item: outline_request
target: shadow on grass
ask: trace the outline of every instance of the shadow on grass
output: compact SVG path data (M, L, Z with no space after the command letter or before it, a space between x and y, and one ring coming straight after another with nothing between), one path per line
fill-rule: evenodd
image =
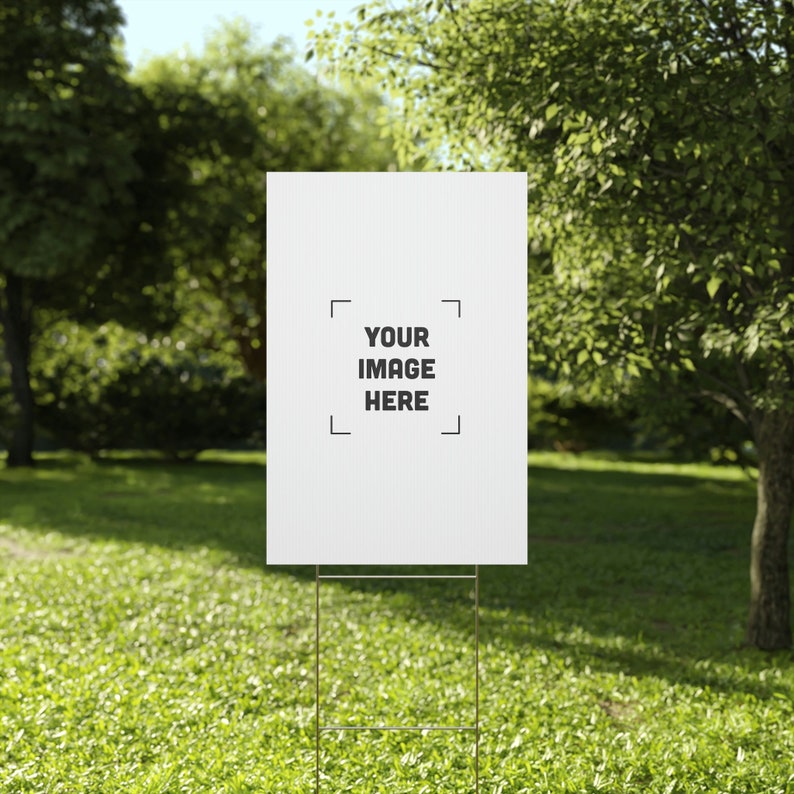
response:
M741 691L762 699L773 696L773 685L724 672L710 661L741 656L747 664L761 666L767 657L739 651L747 599L747 561L755 493L751 482L646 471L598 471L529 466L529 550L527 566L484 567L481 572L481 636L484 649L518 648L527 653L549 651L569 657L577 666L640 677L653 676L714 690ZM265 462L203 460L192 464L170 464L148 459L109 459L94 463L76 458L44 460L33 473L0 469L0 522L37 531L185 549L208 546L232 554L236 563L313 583L314 566L265 566ZM349 579L333 583L344 593L395 597L406 616L445 625L467 638L472 634L472 586L443 589L438 582ZM428 566L392 569L395 573L472 573L472 568ZM382 569L323 567L323 574L383 573Z
M207 546L231 552L244 564L265 566L265 464L254 460L203 460L187 463L171 463L149 458L113 458L91 461L82 456L58 457L40 459L34 469L0 469L0 522L36 531L56 531L68 536L115 540L132 543L154 544L166 548L182 549Z
M741 648L748 601L749 538L755 507L754 484L748 480L654 472L571 470L531 465L528 470L529 499L528 562L526 566L487 566L481 570L481 636L487 658L487 649L519 649L524 653L550 653L570 660L574 667L641 678L653 677L702 689L744 693L763 700L775 696L782 684L734 672L739 658L743 667L759 671L770 663L769 655ZM472 622L458 606L459 596L440 597L427 583L408 581L347 580L336 585L358 593L408 592L412 598L407 616L452 625L462 637L471 636ZM400 573L469 573L471 568L410 568L389 570ZM314 579L314 568L271 568L308 581ZM379 572L375 569L323 567L323 574ZM789 662L790 654L775 655L774 664Z

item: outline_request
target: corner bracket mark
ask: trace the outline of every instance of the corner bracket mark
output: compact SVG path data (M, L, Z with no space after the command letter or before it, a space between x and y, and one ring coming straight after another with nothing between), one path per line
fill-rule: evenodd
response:
M351 435L352 433L348 431L335 431L333 424L333 415L330 415L330 435Z
M353 302L349 299L332 299L330 302L330 314L331 318L334 318L334 303L349 303Z
M441 434L444 435L459 435L461 432L461 419L460 415L457 415L457 431L442 431Z
M442 299L441 302L448 303L457 303L457 315L459 319L461 316L461 299Z

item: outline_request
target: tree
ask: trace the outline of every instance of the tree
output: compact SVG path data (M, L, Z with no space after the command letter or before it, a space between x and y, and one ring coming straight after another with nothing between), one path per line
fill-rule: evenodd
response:
M763 649L791 646L788 540L794 496L794 79L794 5L786 0L651 0L434 1L409 3L400 10L380 1L361 8L356 30L329 29L319 41L320 55L335 54L345 71L375 77L402 106L406 123L394 129L405 163L418 154L417 139L443 153L446 167L526 169L530 207L529 348L532 360L567 377L606 377L617 393L652 378L661 387L693 390L745 421L759 454L758 499L751 546L751 598L746 641Z
M170 126L187 112L185 96L192 94L215 107L224 123L213 128L203 127L206 145L201 153L191 152L184 159L192 178L192 190L178 208L179 228L173 242L183 321L208 347L222 348L231 340L248 373L264 382L266 374L266 176L268 171L386 170L395 166L391 139L380 136L376 116L382 103L375 95L362 92L352 95L323 86L295 61L295 53L284 40L265 48L257 42L249 25L240 21L226 24L208 38L201 54L182 53L150 59L135 75Z
M120 300L127 313L152 322L167 305L167 274L163 277L157 231L164 217L169 187L164 170L166 161L156 116L140 91L125 80L125 67L112 46L123 17L113 0L31 0L4 5L0 11L0 321L17 415L7 459L9 465L32 464L34 405L30 382L29 363L37 310L47 307L98 320L120 310Z

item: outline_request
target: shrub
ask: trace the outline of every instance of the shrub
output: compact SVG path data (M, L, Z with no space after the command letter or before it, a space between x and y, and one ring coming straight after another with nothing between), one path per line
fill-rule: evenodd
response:
M102 450L123 449L156 450L176 459L190 459L203 449L250 445L263 446L265 433L265 386L246 376L230 376L224 368L187 355L179 355L167 360L161 357L143 357L136 351L129 351L105 377L91 379L91 369L75 359L65 359L47 375L39 375L37 382L46 397L37 408L38 424L61 446L95 455Z

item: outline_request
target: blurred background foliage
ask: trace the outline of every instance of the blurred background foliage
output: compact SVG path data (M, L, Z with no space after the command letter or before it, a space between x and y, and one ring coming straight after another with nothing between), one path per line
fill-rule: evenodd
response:
M655 387L649 383L633 385L632 391L618 398L590 383L587 387L533 373L528 377L528 450L553 450L576 454L591 450L610 450L618 452L646 453L656 458L672 458L685 461L707 461L720 465L737 463L747 468L757 465L757 455L746 425L714 403L686 391L671 391L668 399L656 403L653 410L649 412L649 393Z
M117 36L122 18L113 0L72 0L67 4L37 0L2 12L0 58L4 104L0 151L1 208L0 323L6 355L0 358L0 445L14 449L27 411L34 417L38 446L65 447L97 455L112 449L154 449L175 458L189 458L207 447L264 445L266 358L266 172L397 170L394 137L400 118L362 76L345 91L329 87L303 66L287 39L263 45L244 21L223 24L208 36L203 50L151 58L131 73L120 54ZM655 451L692 459L754 463L746 427L704 397L682 372L626 378L631 387L617 390L589 370L587 378L536 368L528 379L528 447L578 452L594 448ZM529 269L540 277L550 269L550 254L534 240ZM677 379L669 398L649 411L649 395L664 377ZM433 163L426 147L413 163L414 168L443 167L443 158Z
M27 464L33 447L65 447L95 454L114 449L151 449L181 459L211 447L264 446L266 355L266 175L268 171L396 170L392 139L379 122L386 109L379 95L362 87L348 93L326 86L301 65L288 39L264 45L244 20L224 23L206 38L204 50L151 58L131 74L120 55L116 38L122 18L113 0L74 0L66 4L39 0L0 13L0 59L6 126L0 137L0 181L9 188L1 200L9 205L0 226L0 329L5 354L0 362L0 444L9 448L8 463ZM51 145L55 134L63 146Z

